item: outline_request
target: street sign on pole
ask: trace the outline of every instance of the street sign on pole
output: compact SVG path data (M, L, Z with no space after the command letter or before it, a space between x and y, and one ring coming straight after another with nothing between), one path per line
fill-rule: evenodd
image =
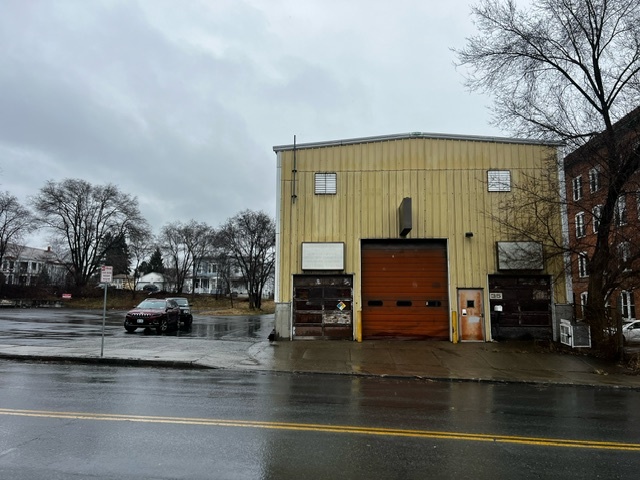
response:
M103 357L104 347L104 336L106 317L106 308L107 296L108 284L112 283L113 279L113 266L101 266L101 275L100 280L103 285L104 289L103 319L102 326L101 354L100 356Z
M107 284L112 283L113 279L113 267L111 266L102 266L101 269L101 277L100 282L103 283Z

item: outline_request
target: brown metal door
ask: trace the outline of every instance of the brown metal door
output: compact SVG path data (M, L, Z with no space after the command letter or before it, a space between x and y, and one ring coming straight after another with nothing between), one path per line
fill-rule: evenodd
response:
M315 338L320 339L353 339L353 329L352 314L353 278L349 275L294 275L293 280L294 293L293 312L293 339Z
M458 310L460 341L484 341L484 334L485 328L484 321L483 298L483 289L458 289Z

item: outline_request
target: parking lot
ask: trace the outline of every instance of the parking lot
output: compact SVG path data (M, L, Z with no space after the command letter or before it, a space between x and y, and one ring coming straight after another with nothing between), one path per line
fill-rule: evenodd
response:
M102 336L103 314L102 310L75 310L63 308L5 308L0 310L0 338L20 338L25 342L40 342L50 339L63 339ZM216 316L194 314L193 326L188 330L169 331L165 336L173 336L182 339L195 339L249 341L261 341L267 338L273 327L274 315ZM130 337L157 336L154 330L139 330L130 334L126 332L123 326L125 311L109 310L104 314L104 336Z

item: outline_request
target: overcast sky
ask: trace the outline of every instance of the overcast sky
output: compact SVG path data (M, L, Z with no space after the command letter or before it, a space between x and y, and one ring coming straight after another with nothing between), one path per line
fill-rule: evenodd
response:
M112 183L138 199L141 211L157 234L164 223L194 219L216 227L243 209L262 210L275 217L275 156L272 146L292 143L295 134L299 143L420 131L424 132L481 135L506 135L489 125L489 99L467 93L450 48L462 47L474 32L468 0L1 0L0 5L0 186L25 202L49 180L80 178L95 184Z

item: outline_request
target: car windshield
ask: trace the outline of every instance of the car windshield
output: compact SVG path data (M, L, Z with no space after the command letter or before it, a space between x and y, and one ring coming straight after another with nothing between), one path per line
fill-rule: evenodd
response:
M176 302L179 306L188 306L188 300L185 298L172 298L169 300L172 300Z
M166 307L166 301L164 300L145 300L139 304L137 308L146 309L165 309Z

